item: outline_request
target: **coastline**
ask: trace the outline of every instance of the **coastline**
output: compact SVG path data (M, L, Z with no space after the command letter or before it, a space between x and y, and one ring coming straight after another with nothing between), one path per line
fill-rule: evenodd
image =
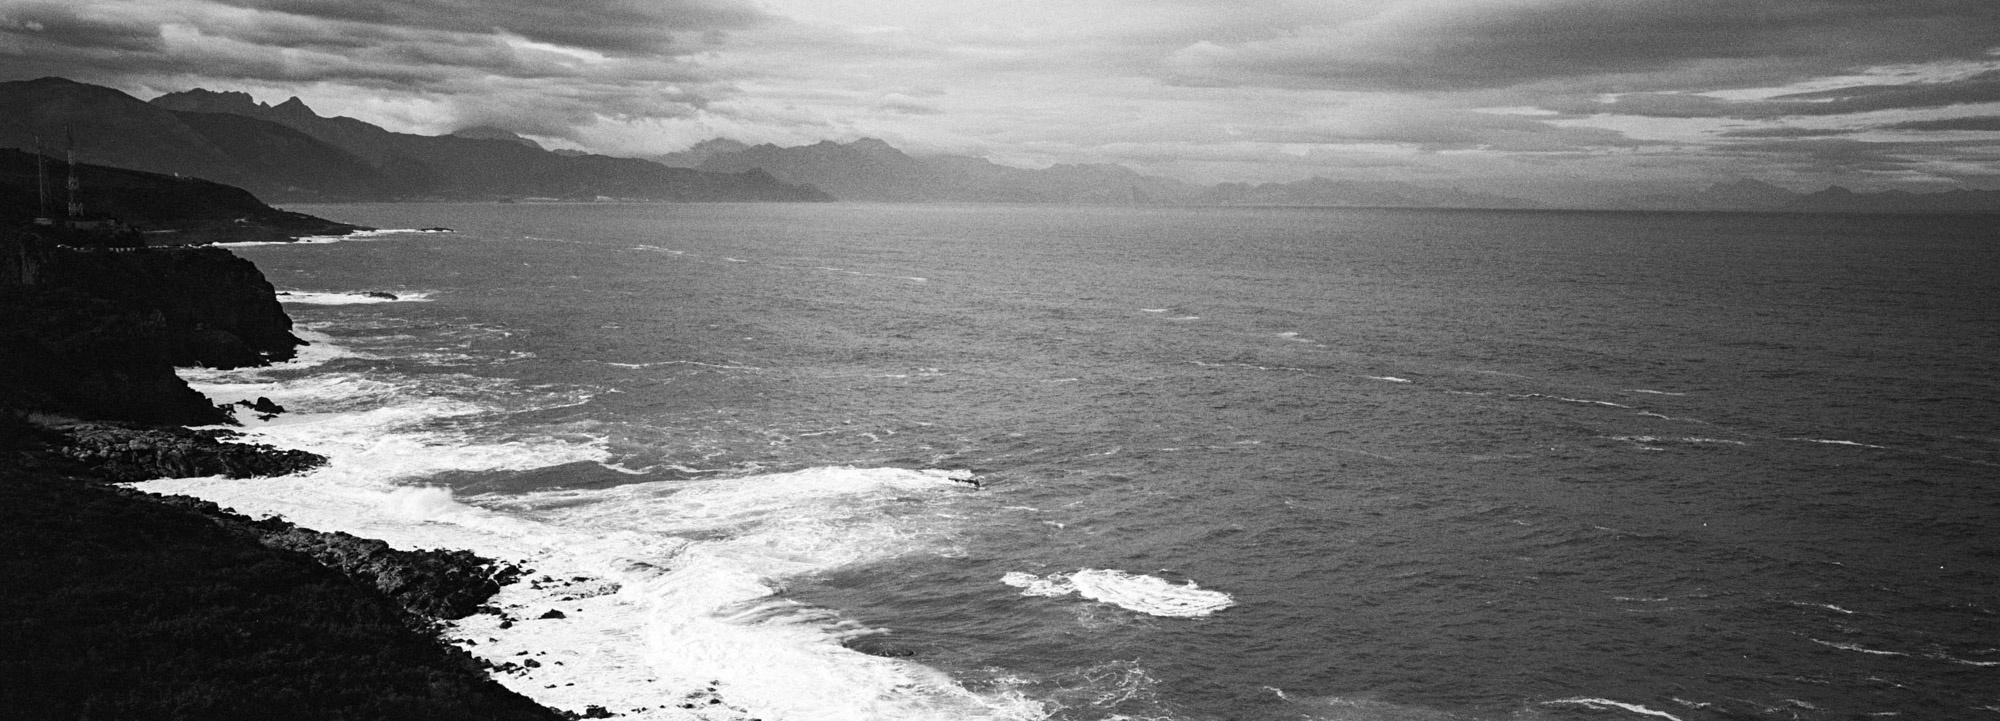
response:
M313 453L232 442L233 431L184 427L232 424L237 407L216 405L174 374L174 366L255 367L291 358L300 345L271 285L254 265L219 247L146 248L123 252L53 247L13 236L0 252L0 482L0 536L11 550L0 567L14 581L0 598L0 645L13 650L0 665L0 706L29 717L308 718L561 719L607 714L597 707L580 714L549 709L495 682L490 664L444 641L442 622L496 609L484 604L523 570L462 551L401 551L381 541L306 529L277 518L256 520L198 499L157 494L113 485L141 480L209 475L250 479L301 472L326 462ZM241 412L283 412L262 402Z

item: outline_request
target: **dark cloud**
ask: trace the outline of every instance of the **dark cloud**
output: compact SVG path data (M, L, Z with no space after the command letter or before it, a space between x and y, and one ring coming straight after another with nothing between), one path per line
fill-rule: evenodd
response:
M1978 116L1958 118L1903 122L1880 126L1880 129L1914 131L2000 131L2000 116Z
M1726 131L1719 134L1723 138L1801 138L1834 137L1856 133L1854 129L1825 129L1781 127Z
M161 32L157 23L133 20L112 20L80 16L74 6L50 3L0 7L0 36L12 36L24 42L45 46L92 49L115 52L152 52L162 48Z
M1652 117L1693 118L1767 119L1794 116L1832 116L1891 110L1928 109L1973 104L2000 102L2000 71L1990 71L1961 79L1893 85L1863 85L1828 90L1782 95L1767 99L1738 101L1685 93L1638 93L1623 95L1608 103L1578 100L1559 105L1558 109L1579 114L1606 113Z
M676 35L751 27L767 18L750 3L727 0L563 0L557 3L537 0L219 0L232 6L337 22L473 34L507 33L540 42L619 55L679 52Z
M1967 159L1995 154L1989 145L1948 142L1921 142L1867 141L1833 138L1778 140L1730 143L1710 148L1707 153L1718 157L1759 158L1760 162L1795 173L1822 177L1907 174L1941 175L1934 167L1940 163L1957 166Z
M480 120L520 119L514 126L549 136L604 119L684 117L729 86L682 57L672 38L689 37L697 44L712 33L752 26L763 17L748 5L728 0L584 0L560 3L431 0L346 2L325 0L148 0L144 2L0 6L0 51L16 56L0 67L0 80L55 75L131 89L231 88L244 84L315 85L338 92L417 102L447 101L453 112Z
M1486 0L1438 1L1388 4L1372 15L1319 26L1292 28L1271 38L1235 43L1203 43L1182 50L1171 65L1180 78L1208 83L1285 84L1360 90L1466 90L1609 78L1643 84L1642 75L1720 61L1735 66L1739 75L1766 64L1773 73L1792 75L1812 66L1828 73L1869 65L1982 57L2000 35L2000 4L1985 0L1934 0L1922 2L1872 2L1829 0Z

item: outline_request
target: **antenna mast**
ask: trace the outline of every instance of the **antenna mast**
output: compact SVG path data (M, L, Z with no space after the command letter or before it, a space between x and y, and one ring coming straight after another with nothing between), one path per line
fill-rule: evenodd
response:
M68 192L67 213L71 219L75 219L82 214L82 206L77 197L80 184L76 174L75 151L73 129L66 129L68 140L67 160L68 168L67 188Z
M38 134L35 138L35 146L37 177L38 205L37 222L43 224L50 222L49 203L49 187L45 168L46 162L43 140Z

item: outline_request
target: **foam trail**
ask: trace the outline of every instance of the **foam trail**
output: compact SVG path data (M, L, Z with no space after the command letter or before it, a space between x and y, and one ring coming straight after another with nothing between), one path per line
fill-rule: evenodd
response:
M380 229L376 230L358 230L346 235L304 236L292 241L259 241L237 242L221 244L230 247L265 246L274 245L305 245L360 241L370 241L382 239L387 236L414 234L432 234L453 232L445 229Z
M1877 449L1888 449L1884 446L1876 445L1844 440L1820 439L1798 437L1800 438L1787 438L1786 440L1832 445L1837 445Z
M1159 578L1114 570L1084 569L1071 574L1051 574L1045 577L1019 572L1006 573L1001 580L1005 584L1024 589L1021 595L1057 597L1075 593L1083 597L1154 616L1171 617L1191 617L1206 616L1234 605L1234 600L1226 593L1202 589L1192 581L1177 586Z
M287 304L322 305L349 305L403 302L429 302L435 292L429 291L398 291L392 294L394 297L383 297L365 292L325 292L291 290L278 292L279 302Z
M1598 698L1577 697L1543 702L1543 705L1572 705L1595 709L1615 708L1638 714L1668 719L1672 721L1681 721L1679 717L1639 705Z

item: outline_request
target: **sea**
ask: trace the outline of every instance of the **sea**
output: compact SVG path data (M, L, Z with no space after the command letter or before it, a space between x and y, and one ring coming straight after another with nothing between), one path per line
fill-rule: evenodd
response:
M555 709L665 720L1360 721L2000 719L2000 221L1979 217L1301 208L1183 208L1004 205L491 203L300 206L292 209L384 230L234 249L264 270L309 346L275 367L182 373L219 402L267 397L287 410L267 419L242 411L244 440L325 453L329 466L290 478L173 478L139 486L414 548L465 548L530 570L483 613L445 625L445 638L495 665L498 681Z

